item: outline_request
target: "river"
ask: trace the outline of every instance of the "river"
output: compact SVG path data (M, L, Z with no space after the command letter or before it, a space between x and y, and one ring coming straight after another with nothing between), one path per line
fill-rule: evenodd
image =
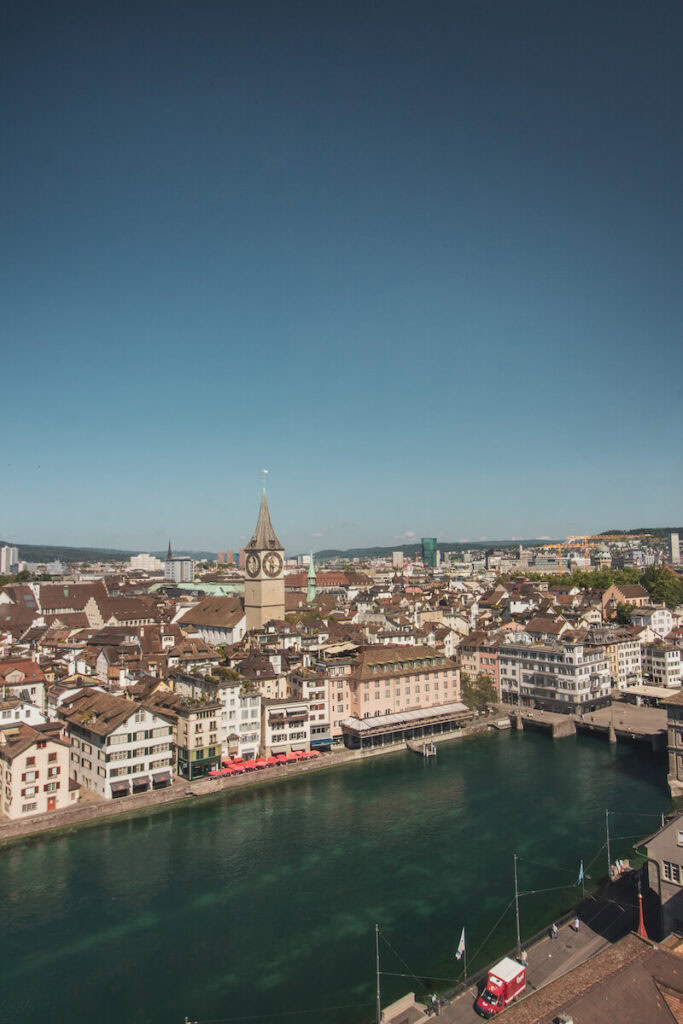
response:
M3 923L1 1019L24 1024L67 1021L103 1024L182 1024L185 1016L198 1021L229 1021L261 1015L260 1020L358 1024L373 1019L375 921L395 951L382 941L384 971L456 979L462 971L453 955L464 924L471 958L501 914L504 918L476 959L479 964L511 947L514 937L512 854L518 853L521 890L551 890L521 899L521 933L529 936L574 902L580 858L584 858L590 886L605 869L605 808L612 809L613 856L628 856L634 839L656 829L660 812L670 809L664 759L639 746L610 747L604 740L582 736L554 741L543 735L509 732L440 744L436 764L408 752L392 754L279 783L99 826L13 844L0 849L0 919ZM383 978L387 1001L416 986L413 978Z

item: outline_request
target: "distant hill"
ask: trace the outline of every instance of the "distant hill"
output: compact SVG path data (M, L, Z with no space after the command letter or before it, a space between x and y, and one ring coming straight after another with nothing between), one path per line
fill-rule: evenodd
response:
M644 527L627 530L612 530L604 531L597 536L608 537L612 535L620 535L624 536L642 534L652 535L653 537L666 538L672 533L676 533L683 534L683 527Z
M4 541L0 541L0 546L11 543L18 548L20 560L29 562L44 563L59 561L66 563L81 562L116 561L127 561L133 555L140 553L139 551L103 548L74 547L54 545L35 545ZM194 551L173 551L178 555L187 555L197 560L215 560L216 552ZM166 550L159 552L153 552L158 558L166 558Z

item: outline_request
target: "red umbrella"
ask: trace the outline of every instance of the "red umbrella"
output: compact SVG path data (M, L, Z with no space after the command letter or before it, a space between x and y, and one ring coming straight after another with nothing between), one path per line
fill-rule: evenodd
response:
M320 752L316 750L310 750L308 754L309 757L315 757L320 755Z
M221 775L226 776L230 776L235 773L234 772L232 768L228 767L224 767L221 772Z
M236 756L233 759L234 762L243 762L243 757L240 755Z
M266 766L266 760L263 758L258 758L255 762L255 767L259 769L264 769Z
M243 766L246 770L250 770L255 769L256 765L254 760L250 760L243 762Z
M298 760L297 756L295 753L291 752L285 755L285 759L286 761L291 763L293 761Z
M286 762L287 758L284 754L279 754L277 755L276 756L276 760L278 764L282 764L282 763Z
M239 764L237 765L233 765L232 770L232 774L239 774L243 773L246 769L244 764Z
M266 763L268 766L275 765L278 763L277 758L274 756L270 756L266 759Z
M218 777L222 774L220 770L210 770L209 772L209 776L212 777Z

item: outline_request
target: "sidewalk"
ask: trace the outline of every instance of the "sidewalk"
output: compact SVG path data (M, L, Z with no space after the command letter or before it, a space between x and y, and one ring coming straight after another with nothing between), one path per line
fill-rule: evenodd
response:
M608 896L585 899L578 911L580 924L578 933L567 923L560 926L557 940L551 940L549 934L527 948L528 956L527 983L526 993L530 994L583 963L606 945L621 937L635 926L635 911L630 905L635 901L632 886L615 885L610 887ZM483 983L472 986L448 1006L442 1006L439 1019L450 1024L472 1023L483 1019L474 1011L474 1003Z

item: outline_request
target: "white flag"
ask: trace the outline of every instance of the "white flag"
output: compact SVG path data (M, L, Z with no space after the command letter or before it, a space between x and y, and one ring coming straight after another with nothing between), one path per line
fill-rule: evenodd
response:
M458 960L462 957L465 951L465 928L463 927L458 947L455 955Z

